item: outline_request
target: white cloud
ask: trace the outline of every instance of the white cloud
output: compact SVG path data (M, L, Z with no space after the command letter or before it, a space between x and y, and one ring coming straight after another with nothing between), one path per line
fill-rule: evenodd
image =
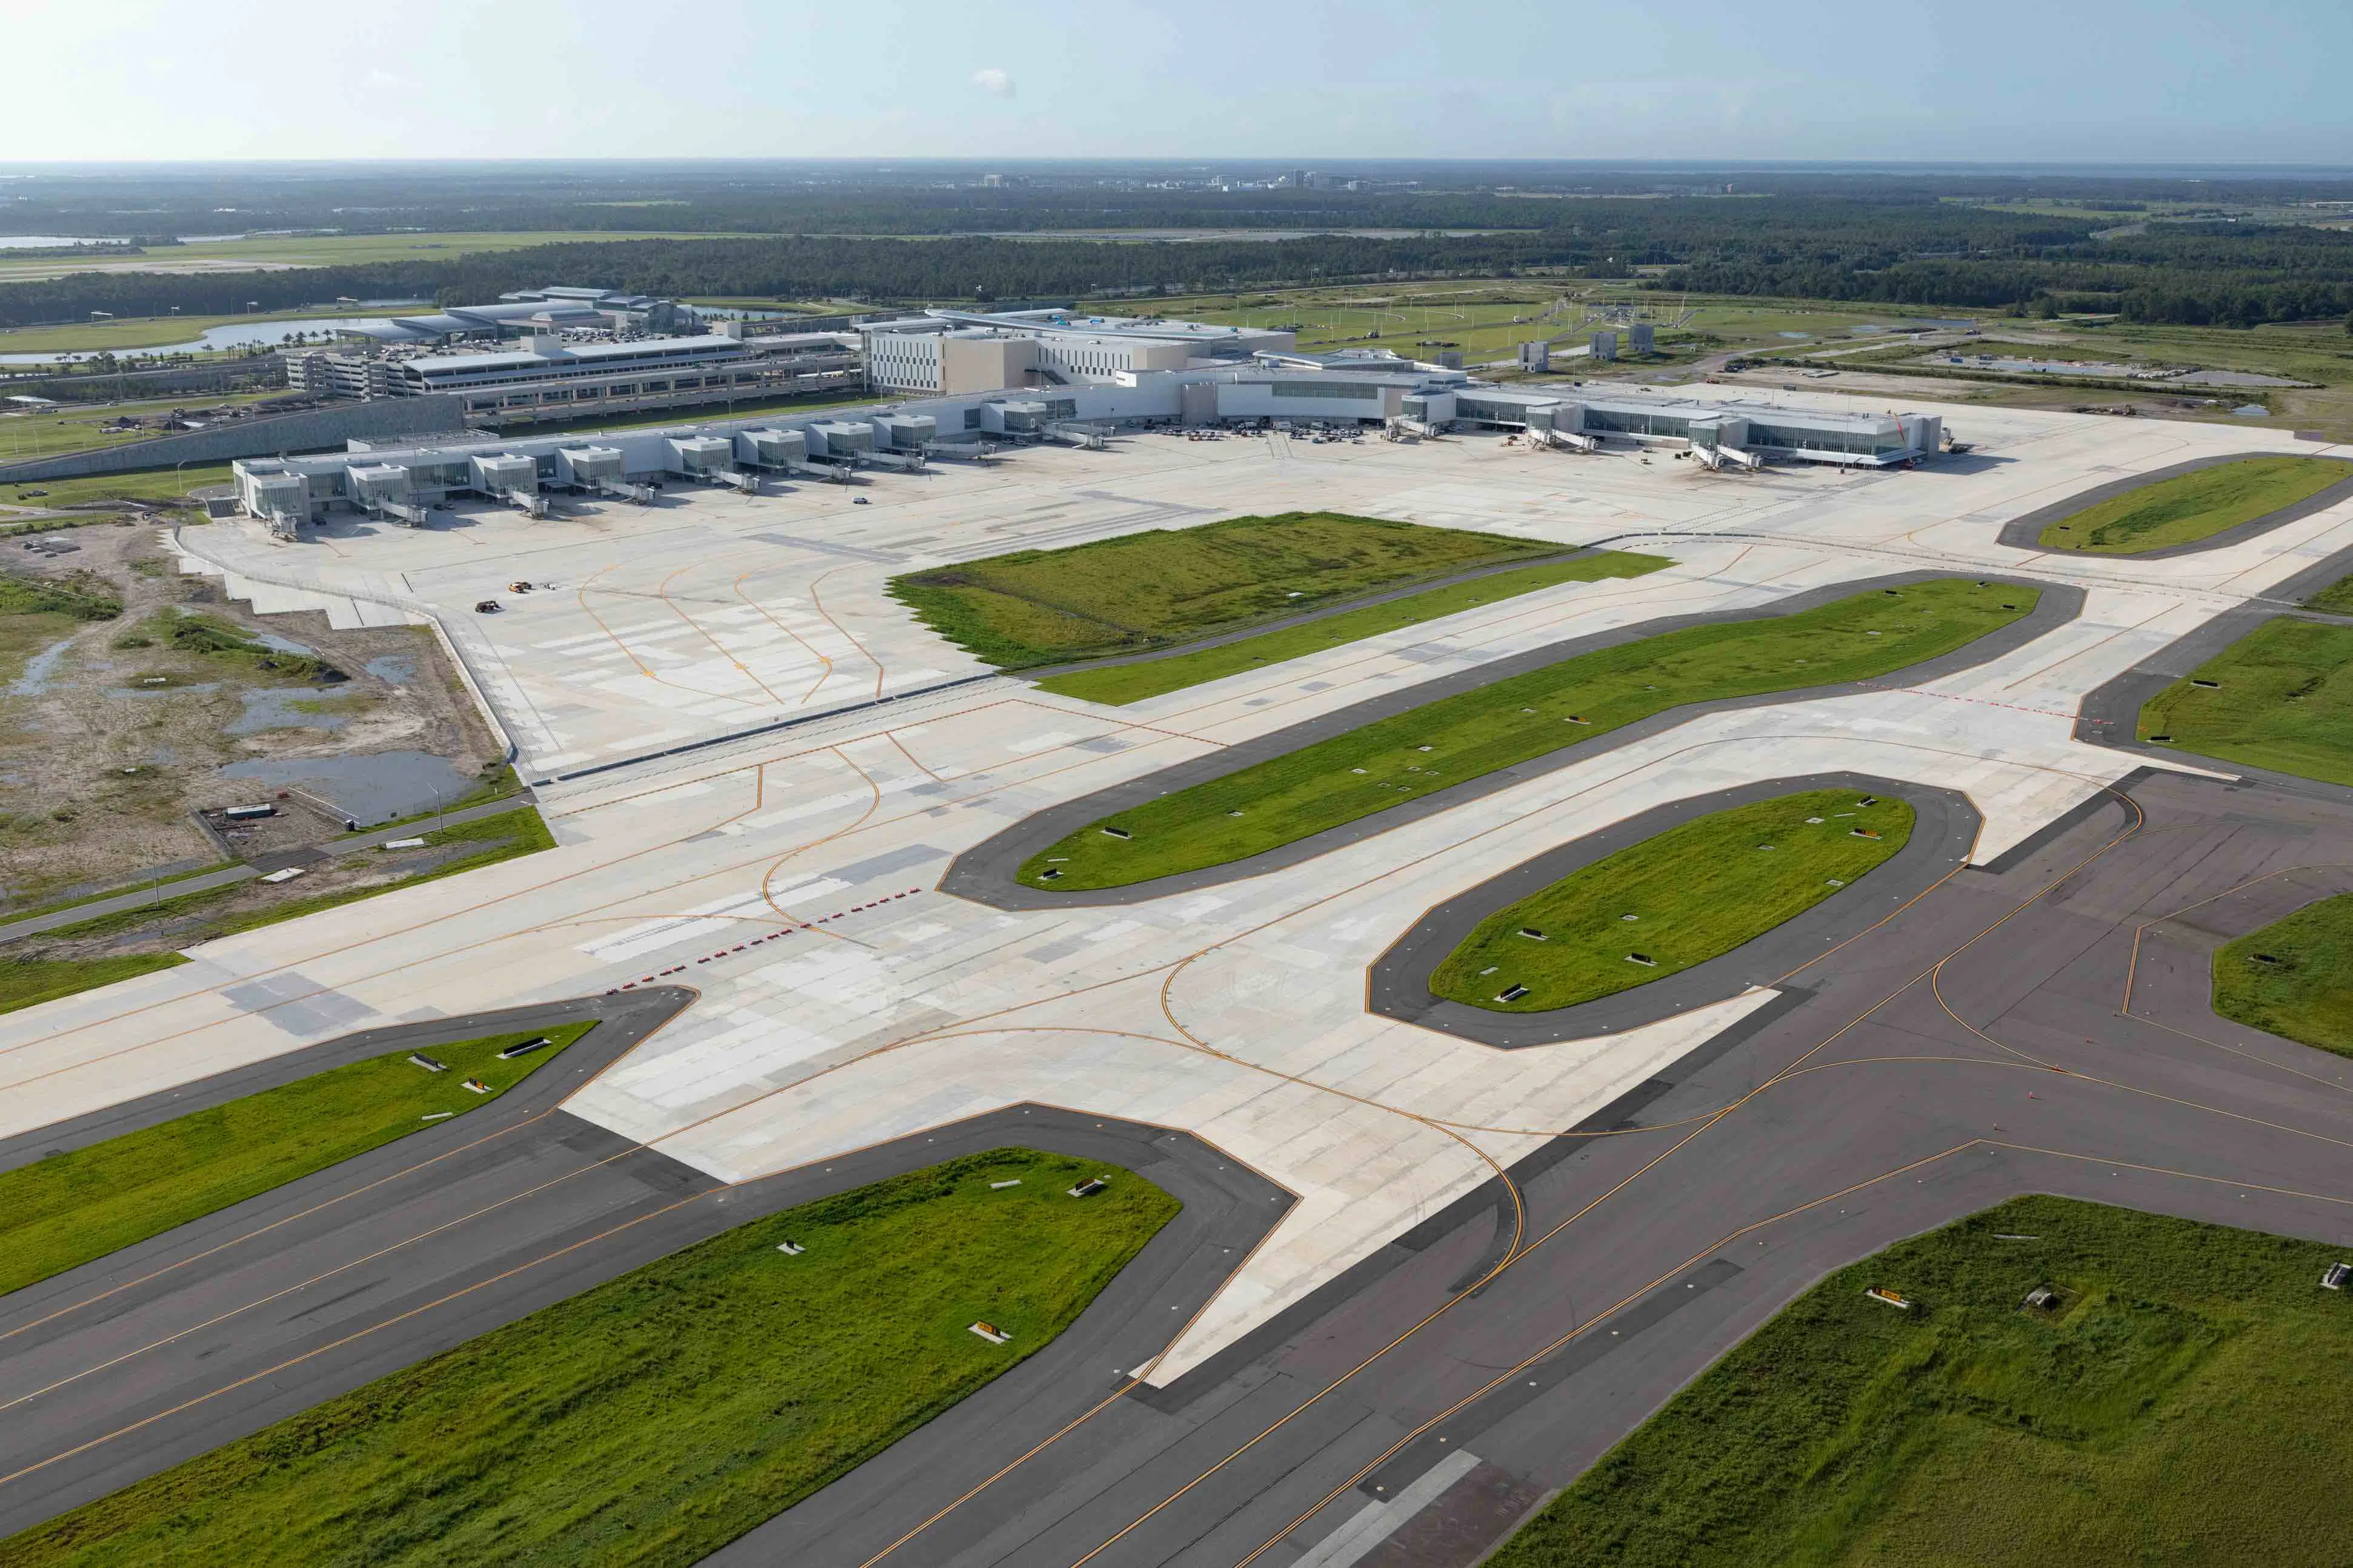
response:
M1013 79L1006 70L996 68L985 68L975 72L971 79L973 85L997 98L1009 99L1015 96L1016 90Z

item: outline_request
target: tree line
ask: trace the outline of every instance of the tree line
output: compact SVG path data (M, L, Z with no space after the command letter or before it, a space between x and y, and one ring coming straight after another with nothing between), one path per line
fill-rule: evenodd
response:
M1287 287L1454 277L1624 279L1663 268L1662 286L1696 292L2014 310L2106 309L2139 321L2235 325L2339 316L2353 310L2353 235L2316 228L2225 223L2163 225L2118 235L2094 222L1928 201L1866 202L1830 197L1605 200L1557 203L1544 226L1479 233L1145 242L961 236L925 240L854 235L578 240L453 258L228 274L93 273L0 286L0 325L79 321L98 310L123 317L226 315L333 302L338 297L482 302L511 289L565 281L669 296L970 302L1097 295L1205 294Z

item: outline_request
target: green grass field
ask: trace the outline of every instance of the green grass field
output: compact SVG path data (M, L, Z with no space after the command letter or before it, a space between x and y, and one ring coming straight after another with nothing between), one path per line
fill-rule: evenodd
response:
M1674 827L1586 867L1486 919L1432 973L1433 994L1492 1011L1528 1012L1568 1006L1650 983L1725 953L1796 917L1895 854L1908 839L1915 815L1908 803L1846 791L1815 790L1724 810Z
M748 1223L0 1543L0 1568L79 1568L170 1563L176 1568L313 1568L320 1564L684 1567L818 1489L1050 1342L1177 1211L1176 1202L1138 1176L1057 1155L1003 1148ZM1076 1181L1108 1173L1109 1188L1086 1201L1064 1196ZM1012 1335L1002 1346L967 1331L978 1321ZM807 1248L796 1257L776 1250L788 1238Z
M195 917L164 938L177 950L554 847L554 841L535 807L528 806L419 835L429 847L455 844L480 846L435 868L395 881L353 887L291 900L255 901L255 883L242 882L182 894L21 939L22 946L109 936L137 940L145 929L161 921ZM0 1015L185 962L176 952L135 953L89 959L44 957L0 957Z
M2198 1564L2306 1568L2344 1563L2343 1482L2353 1458L2353 1301L2316 1285L2338 1247L2036 1195L2002 1205L1831 1274L1727 1354L1555 1500L1488 1562L1492 1568L2043 1568L2052 1564ZM2062 1290L2059 1311L2021 1309L2027 1292L2044 1284ZM1906 1313L1864 1297L1876 1284L1920 1303Z
M1107 704L1123 705L1461 612L1471 608L1565 584L1644 575L1672 563L1665 558L1623 552L1604 552L1584 559L1514 569L1354 610L1341 612L1313 622L1208 648L1132 664L1113 665L1044 678L1037 683L1046 690Z
M2212 1005L2219 1015L2281 1037L2346 1056L2353 1056L2353 894L2316 901L2270 925L2222 945L2212 958Z
M323 306L292 310L254 312L239 315L172 315L57 325L0 329L0 353L59 354L150 351L195 342L210 328L233 325L281 326L288 332L304 331L311 321L396 312L385 310L355 311L350 307ZM20 264L26 270L58 268L57 260ZM12 280L10 264L0 259L0 284ZM410 307L409 313L428 310L431 307Z
M177 952L153 952L83 960L48 960L15 957L0 958L0 1015L189 962Z
M2041 547L2091 553L2130 554L2201 541L2235 525L2260 518L2353 477L2353 465L2332 459L2288 457L2260 457L2210 468L2157 482L2100 502L2047 525L2038 538Z
M194 409L250 405L287 395L282 391L234 395L197 394L180 398L116 403L86 408L64 405L37 412L0 416L0 461L14 462L117 445L157 436L161 431L143 429L109 430L106 424L125 416L157 416L176 408Z
M1024 862L1016 875L1027 887L1075 889L1124 886L1186 870L1225 864L1390 808L1419 795L1562 749L1680 704L1818 686L1883 675L1954 650L2031 612L2039 594L2031 588L1942 578L1896 590L1868 591L1799 614L1695 626L1572 658L1383 720L1089 824Z
M56 507L90 500L127 499L184 503L192 489L228 483L232 477L228 464L221 463L74 479L0 483L0 502L28 507ZM63 525L58 521L32 523L33 531L48 531ZM0 525L9 521L0 513Z
M44 649L80 630L92 618L75 604L29 580L0 575L0 705L7 702L6 689L19 679L26 663Z
M2282 617L2264 624L2146 702L2137 720L2137 738L2222 760L2237 762L2337 784L2353 784L2353 628Z
M448 1071L434 1073L409 1063L406 1050L351 1064L0 1173L0 1295L69 1269L419 1131L430 1117L461 1116L503 1093L594 1027L593 1021L428 1047L422 1053L447 1065ZM495 1053L544 1033L551 1046L502 1063ZM468 1078L490 1086L488 1094L463 1088Z
M1234 519L1177 530L1154 531L1051 551L1024 551L893 577L887 589L933 630L999 668L1022 668L1171 646L1379 591L1483 566L1561 553L1558 545L1323 511Z
M2306 598L2302 603L2307 607L2341 615L2353 616L2353 577L2341 578Z

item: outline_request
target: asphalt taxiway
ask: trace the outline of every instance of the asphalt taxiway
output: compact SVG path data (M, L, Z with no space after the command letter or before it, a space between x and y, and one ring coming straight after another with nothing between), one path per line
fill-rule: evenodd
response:
M858 1565L1315 1563L1315 1568L1464 1568L1698 1371L1825 1273L1887 1244L2026 1191L2052 1193L2353 1245L2353 1191L2342 1180L2353 1140L2353 1063L2218 1019L2206 1004L2205 966L2214 945L2352 883L2353 806L2157 773L2137 778L1992 869L1965 869L1841 951L1834 972L1804 977L1796 1003L1740 1038L1675 1067L1163 1390L1134 1390L1032 1455L1009 1439L934 1480L898 1458L896 1506L877 1515L843 1513L822 1494L770 1527L791 1552L725 1560ZM1002 1470L965 1501L976 1473Z

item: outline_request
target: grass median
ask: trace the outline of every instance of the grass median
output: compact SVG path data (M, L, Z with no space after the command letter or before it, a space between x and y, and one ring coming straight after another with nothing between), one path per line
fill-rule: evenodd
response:
M2138 739L2205 755L2340 784L2353 784L2353 627L2282 617L2265 623L2144 703L2136 726Z
M2042 530L2037 542L2042 548L2105 554L2137 554L2161 548L2197 542L2232 527L2258 519L2353 478L2353 464L2328 458L2272 456L2213 466L2143 486L2055 521Z
M1133 663L1078 670L1038 680L1040 689L1105 704L1123 705L1462 612L1472 608L1566 584L1644 575L1672 563L1666 558L1623 552L1603 552L1581 559L1513 569L1204 649Z
M2345 1561L2340 1505L2353 1429L2353 1303L2316 1284L2340 1248L2067 1200L2036 1195L2010 1202L1837 1271L1768 1321L1596 1464L1487 1561L1494 1568L1744 1568L1753 1565L2046 1568L2046 1564L2221 1563L2315 1568ZM1905 1311L1866 1298L1867 1288L1887 1288L1915 1302ZM2049 1308L2021 1305L2042 1287L2055 1288Z
M507 1033L421 1050L448 1070L433 1072L414 1064L406 1050L353 1063L140 1130L0 1173L0 1295L68 1270L488 1103L555 1057L595 1026L591 1021L546 1030ZM544 1036L550 1045L507 1061L497 1059L500 1050Z
M1694 626L1567 658L1381 720L1089 824L1023 862L1016 876L1025 887L1075 890L1117 887L1237 861L1598 736L1678 705L1822 686L1886 675L1961 647L2031 613L2039 592L2030 587L1938 578L1898 589L1872 590L1795 614Z
M310 1568L315 1564L689 1565L833 1480L1050 1342L1172 1216L1179 1205L1140 1176L1052 1154L1006 1148L950 1163L746 1224L1 1542L4 1568L171 1563L182 1568ZM1104 1173L1109 1187L1083 1201L1064 1195L1075 1183ZM977 1321L1010 1337L998 1344L969 1331Z
M1915 816L1910 805L1847 789L1798 793L1721 811L1673 827L1589 865L1487 918L1439 965L1429 984L1433 994L1493 1012L1531 1012L1568 1006L1648 984L1731 951L1795 917L1866 874L1905 846Z
M1321 511L1239 518L1182 529L1153 531L1055 550L1028 550L891 578L887 589L932 629L994 666L1017 669L1175 646L1377 592L1482 567L1560 553L1560 546L1545 542Z
M2217 949L2211 962L2211 999L2215 1013L2255 1028L2340 1055L2353 1056L2353 898L2342 895L2318 901Z

